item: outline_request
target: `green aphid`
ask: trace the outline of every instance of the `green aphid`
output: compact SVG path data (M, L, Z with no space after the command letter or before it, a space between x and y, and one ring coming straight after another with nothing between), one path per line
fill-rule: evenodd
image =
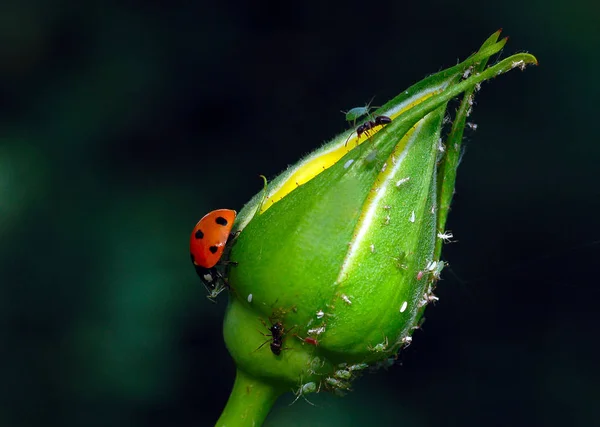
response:
M350 384L344 381L338 380L334 378L328 376L325 380L327 384L336 389L340 389L349 390L350 388Z
M350 379L352 377L352 373L348 370L337 370L334 375L336 377L341 379L346 380Z
M295 396L296 394L296 399L290 405L294 404L301 396L308 403L314 406L314 404L307 400L305 396L307 394L318 392L316 383L312 382L308 382L310 383L302 384L297 391L294 391Z
M371 107L371 102L373 101L374 97L373 97L370 102L363 107L356 107L351 109L347 111L342 111L345 115L345 120L352 123L354 128L356 124L357 119L365 115L369 115L371 109L380 108L375 106Z
M365 363L358 363L360 364L355 364L348 367L348 370L351 371L358 371L366 369L369 365Z

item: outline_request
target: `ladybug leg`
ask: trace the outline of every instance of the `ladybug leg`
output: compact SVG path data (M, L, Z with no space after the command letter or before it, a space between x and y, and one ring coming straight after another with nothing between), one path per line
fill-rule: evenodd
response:
M225 288L230 289L230 286L228 282L224 276L215 268L217 267L210 268L211 272L217 280L218 281L220 280L225 286Z

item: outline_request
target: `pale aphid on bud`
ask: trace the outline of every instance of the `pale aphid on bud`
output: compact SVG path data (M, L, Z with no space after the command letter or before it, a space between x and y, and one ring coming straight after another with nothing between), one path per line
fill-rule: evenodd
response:
M381 108L373 105L371 108L371 104L374 98L374 97L363 107L355 107L347 111L341 111L345 116L345 120L352 123L353 128L356 124L357 119L365 115L369 115L369 114L372 109Z

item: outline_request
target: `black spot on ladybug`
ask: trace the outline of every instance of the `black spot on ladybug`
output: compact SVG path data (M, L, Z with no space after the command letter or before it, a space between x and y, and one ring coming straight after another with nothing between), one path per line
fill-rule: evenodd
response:
M224 218L220 216L215 219L217 220L215 220L218 225L220 225L224 226L228 224L228 221Z
M217 246L210 246L209 249L210 252L214 254L217 252L218 248Z
M200 229L196 231L195 236L196 239L202 239L204 237L204 233Z

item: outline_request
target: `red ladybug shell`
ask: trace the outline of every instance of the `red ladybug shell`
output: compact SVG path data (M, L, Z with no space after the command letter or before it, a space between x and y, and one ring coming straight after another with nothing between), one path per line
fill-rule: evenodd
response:
M209 269L213 267L219 262L230 234L236 215L236 211L227 209L218 209L206 214L196 225L191 233L190 242L190 250L194 265Z

